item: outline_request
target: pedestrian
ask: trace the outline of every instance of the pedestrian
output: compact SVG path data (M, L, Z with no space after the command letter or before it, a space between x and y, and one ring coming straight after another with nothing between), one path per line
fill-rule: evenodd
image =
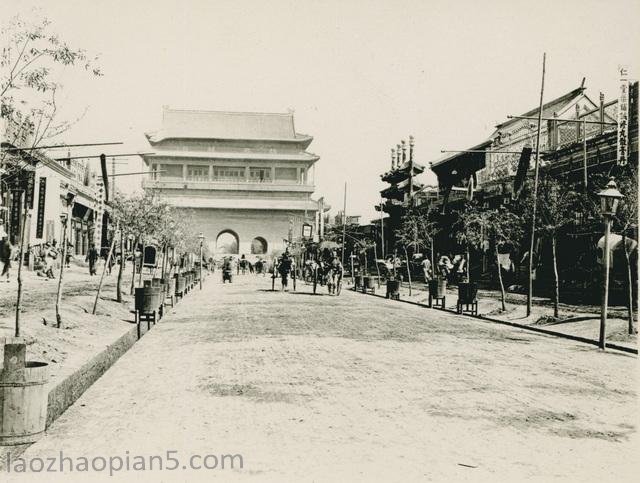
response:
M432 278L433 277L432 272L432 267L431 262L425 253L422 263L421 261L421 265L423 272L425 283L428 283Z
M55 275L53 269L55 261L57 258L57 251L54 245L52 245L47 242L45 245L45 255L44 259L45 265L45 274L48 279L54 279ZM55 245L55 239L54 242Z
M451 271L453 267L450 257L446 255L441 255L438 260L438 270L441 277L445 279L448 279Z
M70 268L70 261L72 257L72 250L74 246L68 239L67 242L67 247L65 259L65 266L66 268Z
M97 274L97 270L96 263L99 257L98 251L93 243L92 243L90 248L87 253L86 260L89 264L89 271L91 276Z
M12 251L12 247L4 228L0 227L0 233L1 237L0 242L0 264L2 264L2 271L0 275L0 278L4 278L6 275L6 282L9 283L10 279L10 274Z

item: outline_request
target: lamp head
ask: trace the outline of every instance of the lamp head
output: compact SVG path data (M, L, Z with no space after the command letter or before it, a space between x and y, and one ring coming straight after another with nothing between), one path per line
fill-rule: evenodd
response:
M611 178L605 189L598 193L601 203L601 209L603 216L608 217L615 216L618 206L620 200L624 198L624 197L617 188L617 186L613 178Z

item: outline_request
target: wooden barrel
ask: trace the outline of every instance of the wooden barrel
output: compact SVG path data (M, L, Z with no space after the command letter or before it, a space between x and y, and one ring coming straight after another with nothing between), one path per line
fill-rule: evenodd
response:
M166 288L167 286L166 295L168 297L172 297L175 293L176 285L176 278L172 278L167 280Z
M446 296L447 280L444 278L438 278L437 280L433 280L429 281L429 292L432 298L442 298Z
M473 282L460 282L458 285L458 292L459 290L458 299L459 303L468 304L475 303L477 296L477 284Z
M0 373L0 445L15 445L34 442L44 433L47 416L48 392L46 383L49 377L48 364L41 362L24 361L25 350L25 344L6 344L5 349L5 363Z
M375 288L375 277L364 277L364 283L367 290L371 290Z
M387 280L387 290L386 297L389 298L399 298L400 281L391 279L392 280Z
M176 280L176 284L175 293L177 294L181 294L184 292L185 288L186 281L185 277L181 276L177 276Z
M162 298L164 287L144 287L144 288L135 288L135 309L141 313L145 314L149 314L157 310L160 304L165 299Z

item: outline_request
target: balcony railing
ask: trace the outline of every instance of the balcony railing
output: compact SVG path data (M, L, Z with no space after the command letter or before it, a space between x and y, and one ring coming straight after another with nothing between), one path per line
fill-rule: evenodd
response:
M280 180L275 181L271 180L250 180L235 178L208 180L200 181L202 180L190 179L152 177L143 181L143 187L154 188L181 189L186 187L190 189L227 189L267 191L271 190L280 191L298 191L313 192L315 188L314 184L307 182L288 181Z

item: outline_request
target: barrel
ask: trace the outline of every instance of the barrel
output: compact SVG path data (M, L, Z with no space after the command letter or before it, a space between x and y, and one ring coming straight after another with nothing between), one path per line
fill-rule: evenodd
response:
M386 297L389 298L398 298L399 296L400 282L399 280L389 279L391 280L387 280L387 292Z
M437 278L439 279L429 281L429 293L432 298L443 298L446 294L447 282L446 278Z
M364 277L364 281L365 287L367 290L371 290L375 288L375 277Z
M176 284L175 293L177 294L181 294L184 292L185 288L186 280L184 276L178 275L176 279Z
M459 303L466 304L470 304L475 302L477 297L477 284L472 282L460 282L458 285L458 299Z
M16 445L35 442L44 433L47 416L48 392L46 384L49 377L48 364L43 362L24 361L26 346L22 344L6 344L5 349L5 363L0 373L0 445Z
M146 314L152 313L158 309L163 300L163 295L164 287L151 287L137 288L135 290L135 309L141 313Z
M176 283L176 279L174 278L170 278L172 279L167 279L166 288L167 288L166 292L166 296L168 297L172 297L175 293Z

